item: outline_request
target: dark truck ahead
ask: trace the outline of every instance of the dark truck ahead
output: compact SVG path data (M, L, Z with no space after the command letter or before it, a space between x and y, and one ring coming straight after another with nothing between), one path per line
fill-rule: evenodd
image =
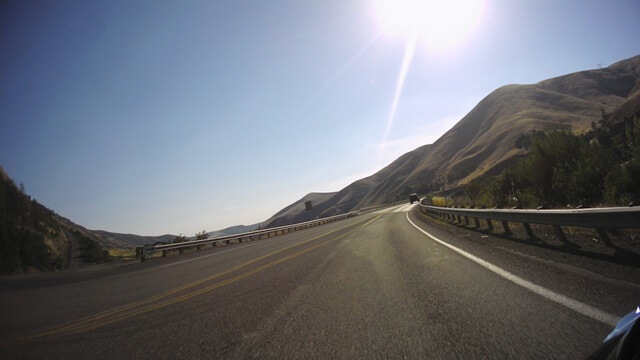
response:
M415 193L414 193L409 196L409 200L410 204L413 204L414 201L417 202L421 201L420 200L417 194Z

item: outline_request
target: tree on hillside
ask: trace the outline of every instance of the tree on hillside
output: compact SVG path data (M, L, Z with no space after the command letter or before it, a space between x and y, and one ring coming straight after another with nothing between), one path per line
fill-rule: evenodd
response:
M179 243L186 242L187 240L185 236L181 234L175 237L172 242L175 243Z
M207 234L206 230L201 231L203 232L199 232L195 234L196 240L200 240L207 239L209 235Z
M609 203L621 205L627 205L632 202L637 203L640 199L640 167L640 117L636 116L626 124L625 131L625 142L623 152L624 156L622 164L614 166L612 170L607 176L605 180L605 200Z
M516 187L532 193L543 203L561 205L569 203L587 205L602 201L606 177L610 171L614 162L610 151L600 146L590 144L587 138L574 134L568 131L554 131L542 136L538 135L531 141L530 152L514 169Z

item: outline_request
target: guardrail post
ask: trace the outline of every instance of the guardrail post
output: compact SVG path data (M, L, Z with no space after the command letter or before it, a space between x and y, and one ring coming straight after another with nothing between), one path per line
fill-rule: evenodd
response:
M476 217L472 218L474 219L475 228L480 228L480 223L478 218Z
M608 236L605 229L603 228L595 228L602 241L604 242L607 247L615 247Z
M534 234L531 228L529 223L523 222L522 223L522 224L528 237L532 238L533 236L534 238ZM521 207L517 206L513 207L511 208L513 209L521 209Z
M509 227L508 222L504 220L501 221L501 222L504 232L505 235L512 235L512 234Z
M143 262L145 261L145 250L144 246L139 246L141 247L136 247L136 257L138 257L142 260L140 261Z
M469 224L469 220L468 216L464 216L465 222L465 226L468 226Z
M486 219L487 224L488 228L489 231L493 231L494 227L493 228L492 220L490 219Z
M167 255L167 250L163 250L162 253L162 257L166 257Z
M560 225L553 225L554 231L560 240L564 243L568 243L568 240L565 235Z

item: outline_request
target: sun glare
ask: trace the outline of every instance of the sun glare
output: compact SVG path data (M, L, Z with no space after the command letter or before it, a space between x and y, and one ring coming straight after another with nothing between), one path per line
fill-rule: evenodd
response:
M432 49L440 49L452 47L465 38L477 23L482 13L484 0L384 0L376 0L376 11L383 30L387 33L404 36L417 36L419 41Z

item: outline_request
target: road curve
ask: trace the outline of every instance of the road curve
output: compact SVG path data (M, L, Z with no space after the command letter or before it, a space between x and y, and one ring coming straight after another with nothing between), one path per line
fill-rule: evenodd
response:
M640 298L640 286L621 281L612 281L588 274L455 237L444 229L423 221L413 207L403 205L278 237L138 263L32 276L0 278L0 308L3 324L0 330L0 351L3 359L24 358L144 358L163 359L186 358L418 358L567 359L580 358L599 345L613 327L611 322L633 309ZM480 260L513 276L506 277L472 259ZM541 293L512 279L516 278L548 291Z

